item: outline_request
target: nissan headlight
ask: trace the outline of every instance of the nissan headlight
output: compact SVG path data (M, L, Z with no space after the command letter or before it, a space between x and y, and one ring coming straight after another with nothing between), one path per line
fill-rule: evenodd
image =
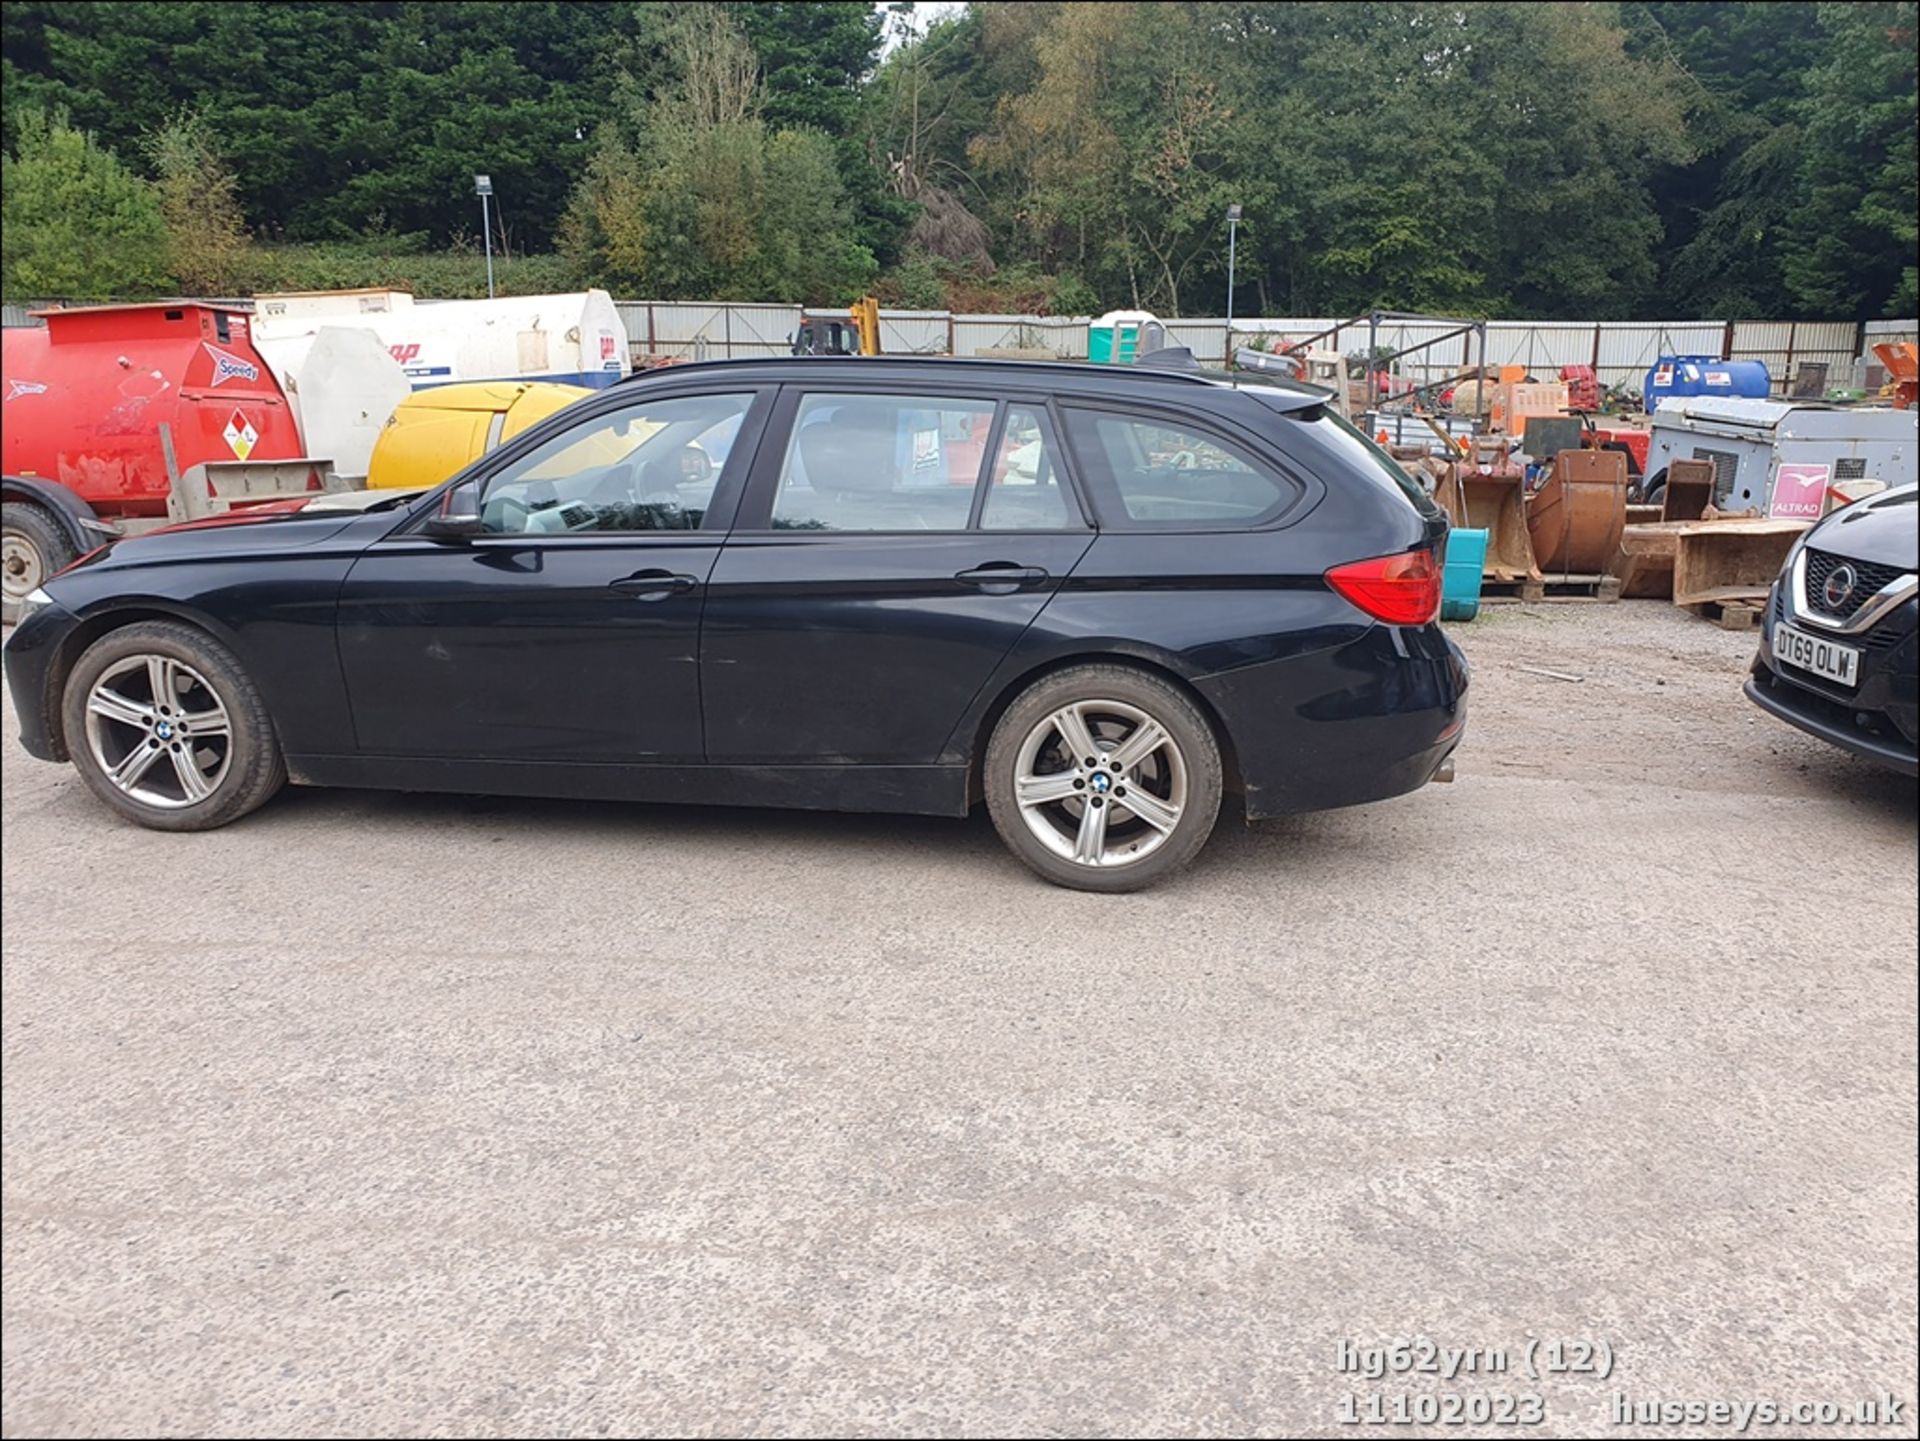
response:
M1815 530L1819 528L1821 521L1816 521L1811 525L1807 526L1793 541L1779 571L1779 578L1784 581L1792 576L1795 564Z

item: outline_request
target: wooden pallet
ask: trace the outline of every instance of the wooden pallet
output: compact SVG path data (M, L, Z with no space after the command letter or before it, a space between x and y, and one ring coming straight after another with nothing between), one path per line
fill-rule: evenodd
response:
M1747 631L1757 627L1767 602L1764 596L1760 598L1739 598L1691 603L1680 607L1701 618L1712 620L1726 631Z
M1610 575L1555 575L1540 578L1508 581L1483 578L1481 596L1483 603L1562 602L1579 601L1606 603L1620 600L1621 591L1620 578Z

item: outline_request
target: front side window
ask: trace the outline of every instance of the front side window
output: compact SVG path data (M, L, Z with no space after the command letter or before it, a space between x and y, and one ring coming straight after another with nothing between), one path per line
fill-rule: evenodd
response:
M798 406L773 503L771 523L775 530L856 531L967 531L974 493L996 409L991 401L932 397L818 393L805 396Z
M1066 413L1069 432L1081 462L1093 466L1108 491L1108 508L1118 507L1118 518L1144 525L1238 526L1266 519L1299 492L1292 482L1236 445L1211 434L1172 423L1071 408Z
M646 401L583 421L555 436L491 477L485 487L482 512L485 531L504 535L697 530L754 396L733 394Z

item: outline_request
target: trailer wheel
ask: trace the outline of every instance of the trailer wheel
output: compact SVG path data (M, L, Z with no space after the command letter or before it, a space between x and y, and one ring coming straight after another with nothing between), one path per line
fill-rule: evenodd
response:
M59 527L41 506L28 502L7 502L0 509L0 599L4 604L4 619L14 621L19 603L49 577L78 558L78 554Z

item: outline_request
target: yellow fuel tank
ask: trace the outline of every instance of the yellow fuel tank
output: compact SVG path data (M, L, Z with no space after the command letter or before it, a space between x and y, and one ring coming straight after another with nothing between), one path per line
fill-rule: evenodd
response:
M497 381L454 384L414 392L401 402L374 444L367 482L369 488L430 488L539 421L596 392L587 388L548 382Z

